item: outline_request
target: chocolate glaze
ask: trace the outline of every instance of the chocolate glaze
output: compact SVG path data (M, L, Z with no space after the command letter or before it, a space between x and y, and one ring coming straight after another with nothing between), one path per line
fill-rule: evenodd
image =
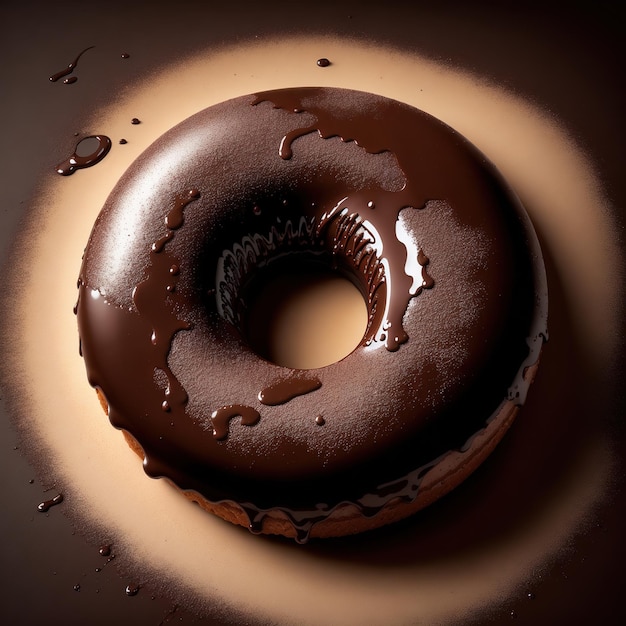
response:
M538 244L520 204L486 158L454 130L416 109L381 97L347 90L303 88L262 93L230 101L203 111L169 132L144 153L122 178L103 209L87 246L80 277L77 310L81 346L91 384L105 392L112 424L131 432L145 450L144 469L152 476L167 476L183 489L196 490L211 502L235 501L247 512L252 532L260 532L267 510L280 509L292 521L298 541L305 541L313 525L346 501L355 505L364 515L373 516L392 499L414 500L423 476L450 451L461 450L506 402L522 403L528 386L523 372L536 361L546 334L545 277ZM341 270L361 288L369 308L368 328L361 347L338 363L304 374L266 362L250 349L245 338L246 301L258 272L278 271L282 262L297 257Z

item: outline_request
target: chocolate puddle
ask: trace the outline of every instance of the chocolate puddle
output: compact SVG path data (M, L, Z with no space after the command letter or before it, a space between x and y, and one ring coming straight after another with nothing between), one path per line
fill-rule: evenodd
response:
M76 146L74 153L64 161L57 165L56 172L63 176L68 176L74 174L77 170L94 166L105 158L111 148L112 143L109 137L102 135L93 135L81 139ZM87 143L91 148L91 143L95 143L95 147L87 154L78 154Z

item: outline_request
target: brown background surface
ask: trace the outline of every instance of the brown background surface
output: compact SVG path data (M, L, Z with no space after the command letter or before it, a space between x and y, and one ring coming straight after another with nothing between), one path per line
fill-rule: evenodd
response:
M102 94L115 94L166 62L205 47L270 34L322 31L386 43L484 75L555 115L598 166L599 173L623 230L626 184L623 174L625 93L623 79L623 10L608 2L436 2L366 2L348 1L225 3L179 1L175 3L109 2L26 2L0 8L0 47L4 63L0 102L1 143L0 233L4 271L11 271L10 244L42 180L54 174L50 167L62 141L69 147L76 122L102 101ZM169 599L158 590L144 589L131 599L122 590L130 583L124 570L124 555L117 555L119 569L105 563L87 529L78 533L60 506L44 516L36 511L37 503L56 494L46 490L54 480L34 464L1 402L0 481L3 505L0 515L0 614L4 623L95 624L223 623L224 618L194 615L183 600ZM626 518L624 460L625 443L623 394L616 384L610 416L592 416L611 436L621 459L612 490L583 533L521 593L478 620L484 624L525 623L618 624L626 617L623 589L623 563L626 553L622 527ZM48 77L89 45L117 51L126 49L133 52L133 62L123 74L89 72L81 76L81 91L67 89L59 98L50 99ZM100 567L98 593L79 593L72 588ZM616 382L624 380L624 359L615 371ZM5 291L1 298L20 297Z

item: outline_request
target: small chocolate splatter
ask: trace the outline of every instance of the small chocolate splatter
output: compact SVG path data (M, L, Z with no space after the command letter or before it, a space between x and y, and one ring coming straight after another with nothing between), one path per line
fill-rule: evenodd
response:
M128 584L125 589L125 592L127 596L132 596L130 597L137 595L140 589L140 585L136 584Z
M41 512L47 512L50 508L59 504L63 501L63 494L59 494L53 498L49 500L44 501L38 504L37 509Z
M103 556L107 557L111 555L111 545L107 544L103 544L99 549L99 554Z
M75 59L64 69L50 76L49 79L51 82L55 82L64 77L72 73L76 67L81 56L87 51L93 48L95 46L90 46L79 53ZM69 84L76 81L63 81L64 83Z

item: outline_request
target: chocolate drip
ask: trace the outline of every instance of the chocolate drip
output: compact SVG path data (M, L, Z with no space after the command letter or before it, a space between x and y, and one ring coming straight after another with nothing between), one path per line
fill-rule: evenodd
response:
M429 264L430 260L426 254L420 249L418 252L418 262L422 267L422 284L420 288L424 288L431 289L434 285L434 281L432 277L428 274L427 265Z
M213 436L218 440L223 440L227 438L229 431L228 427L231 419L235 417L241 417L241 424L248 426L256 425L260 418L260 414L254 408L243 405L234 405L232 404L221 407L212 413L211 418L213 429Z
M37 509L41 512L47 512L50 508L59 504L62 502L64 498L62 494L58 494L58 495L51 499L39 503Z
M88 50L94 48L94 46L90 46L79 53L75 59L64 69L50 76L49 79L51 82L55 82L64 77L72 73L76 67L81 56Z
M103 160L108 153L112 144L110 138L104 135L95 135L86 137L79 142L76 146L75 151L68 159L59 164L56 168L57 173L66 176L73 174L77 170L93 166ZM79 155L78 152L82 144L95 139L97 143L95 150L86 155Z
M274 406L286 403L296 397L310 393L318 389L322 386L321 381L316 377L308 378L300 377L296 377L277 382L262 390L258 393L258 398L261 403L268 406Z
M352 502L347 501L343 503L333 504L320 503L314 508L303 510L297 510L281 507L277 507L290 521L295 531L295 539L297 543L304 544L308 542L313 528L316 524L325 519L335 510L343 504L356 504L361 514L365 517L374 517L392 500L396 500L406 503L412 503L418 495L420 485L427 474L449 455L446 454L398 479L390 483L377 485L376 489ZM256 534L261 533L267 513L260 510L252 504L241 505L249 520L249 530Z
M191 329L191 324L178 318L173 305L167 295L175 292L180 272L177 259L164 251L165 244L173 238L175 233L184 223L184 210L187 205L200 197L199 191L194 189L189 191L186 197L178 198L170 212L165 217L165 225L168 229L165 235L152 246L147 279L136 286L133 295L133 301L140 315L151 322L152 329L150 340L153 347L151 365L166 375L168 382L165 392L165 399L161 404L161 408L169 412L173 404L184 405L187 401L187 394L171 371L167 362L173 336L179 331Z

